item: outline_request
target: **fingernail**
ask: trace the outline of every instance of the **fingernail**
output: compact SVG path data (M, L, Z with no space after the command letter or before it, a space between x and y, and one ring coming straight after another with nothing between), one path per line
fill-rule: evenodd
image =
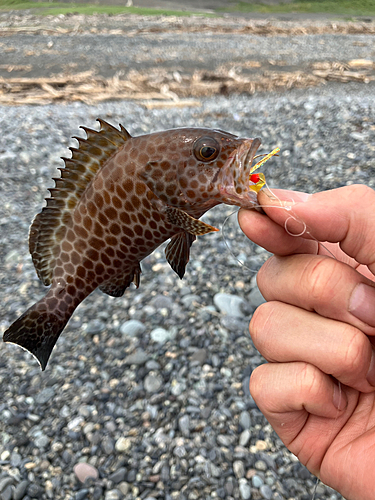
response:
M371 386L375 387L375 353L373 349L372 348L372 353L370 365L366 378L367 380Z
M297 203L306 202L312 196L307 193L289 190L283 190L279 189L275 190L265 189L262 192L267 195L270 200L275 201L282 201L284 205L294 205Z
M333 399L333 403L336 408L341 411L342 410L346 408L347 404L347 399L346 395L342 389L340 385L334 385Z
M359 283L354 289L350 298L349 305L349 312L362 321L367 324L374 327L375 325L375 288L369 285L363 283Z

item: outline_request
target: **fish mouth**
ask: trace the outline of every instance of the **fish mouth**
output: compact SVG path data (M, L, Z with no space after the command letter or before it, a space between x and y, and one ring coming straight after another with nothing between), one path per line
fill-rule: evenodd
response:
M250 187L251 166L255 155L262 142L258 137L253 139L244 139L240 146L231 154L224 165L221 169L217 180L219 185L219 193L223 203L239 206L243 208L253 208L257 203L257 194Z

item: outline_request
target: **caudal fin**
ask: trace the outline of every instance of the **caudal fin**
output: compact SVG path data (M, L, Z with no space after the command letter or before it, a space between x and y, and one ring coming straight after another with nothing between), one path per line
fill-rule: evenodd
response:
M56 342L66 324L69 319L70 315L65 318L56 316L43 307L41 301L30 308L11 325L5 332L3 336L3 341L16 344L27 350L34 355L40 364L42 370L45 370L49 358Z

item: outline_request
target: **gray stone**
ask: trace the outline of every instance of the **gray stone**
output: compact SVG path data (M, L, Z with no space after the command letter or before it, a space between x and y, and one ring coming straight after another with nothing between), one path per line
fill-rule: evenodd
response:
M49 400L55 396L55 390L51 387L47 387L42 390L36 395L35 400L37 404L44 404L48 402Z
M14 481L13 477L7 476L0 480L0 492L3 492L8 486L13 484L14 482Z
M249 442L251 437L251 433L249 429L245 429L241 434L239 440L239 442L240 446L244 446L245 447Z
M42 488L37 484L35 483L30 483L27 489L27 493L29 497L38 499L41 498L42 498L43 492Z
M156 342L163 344L168 341L174 338L175 334L173 331L164 329L164 328L159 327L154 329L153 329L150 334L151 339Z
M25 495L29 485L29 481L27 480L23 480L16 486L14 491L13 494L13 500L22 500Z
M186 389L186 384L184 380L177 380L175 378L172 382L170 392L175 396L180 396Z
M260 493L264 499L269 500L271 500L272 496L272 489L267 485L262 485L260 488Z
M121 500L122 498L122 493L117 489L114 489L107 491L105 495L105 500Z
M207 358L207 350L203 348L202 349L198 349L193 353L191 357L191 361L196 361L200 363L200 364L204 364Z
M89 490L85 488L78 491L75 496L75 500L84 500L86 499L89 492Z
M254 465L254 467L256 470L265 471L267 470L267 465L265 461L261 460L257 460Z
M198 295L192 294L186 294L181 300L181 301L186 308L195 307L194 304L195 303L200 303L200 298Z
M12 485L8 485L1 493L0 496L1 500L12 500L13 492L14 487Z
M103 331L106 327L105 323L102 321L98 319L93 319L89 323L88 322L86 327L85 332L91 335L95 335L98 334Z
M121 483L125 478L127 474L127 469L123 467L122 467L113 473L109 475L109 480L116 484Z
M179 428L183 436L188 437L189 437L190 433L190 420L189 416L185 414L186 415L181 416L178 421Z
M242 411L239 418L239 424L242 428L243 430L250 429L251 427L251 418L249 412L245 411Z
M129 355L125 358L124 363L130 365L134 364L135 365L142 365L146 363L149 358L149 356L146 352L141 349L137 349L134 353Z
M234 473L237 478L238 479L243 478L245 474L245 469L243 461L237 460L233 462L233 469Z
M241 318L236 317L232 315L226 315L222 317L221 316L220 321L221 325L227 330L234 333L239 334L242 332L247 332L248 330L248 322L244 320Z
M105 454L110 455L114 450L114 441L109 436L105 436L102 441L101 443L101 447Z
M35 439L35 444L39 449L45 448L48 446L50 441L48 437L42 434Z
M217 308L222 314L226 314L237 318L241 318L245 317L244 311L248 308L247 302L242 298L238 296L222 293L217 293L214 297L214 303Z
M249 484L246 479L242 478L239 481L239 487L240 495L242 500L247 500L251 499L251 488Z
M150 373L146 377L144 381L144 387L147 392L151 393L155 393L159 391L162 387L163 385L163 381L162 377L158 374L154 374Z
M12 467L18 467L20 464L22 460L22 456L18 453L13 451L11 455L10 460Z
M258 307L262 304L266 302L266 301L262 295L258 287L255 287L250 293L248 297L249 299L250 304L254 307L254 309Z
M264 483L264 482L260 476L256 475L255 474L252 478L252 486L259 489Z
M120 327L120 330L121 334L130 337L136 337L140 335L146 331L146 326L141 322L137 320L133 319L123 323Z

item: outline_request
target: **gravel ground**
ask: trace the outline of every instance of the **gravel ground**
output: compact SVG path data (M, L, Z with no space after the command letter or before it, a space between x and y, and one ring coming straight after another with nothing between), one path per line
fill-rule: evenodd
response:
M251 245L239 232L234 214L226 224L227 246L220 233L209 234L195 242L185 278L181 282L167 264L161 248L144 261L140 290L129 290L117 300L95 291L78 309L56 345L46 372L41 372L34 359L16 346L0 344L0 500L41 499L83 500L180 499L287 499L310 500L316 479L286 449L257 408L248 391L250 372L263 361L248 336L248 321L260 300L254 272L266 256L264 251ZM1 125L0 150L1 178L0 237L0 331L4 331L9 323L46 292L37 278L27 251L28 227L34 215L40 211L61 161L80 125L94 127L97 116L115 124L121 123L134 135L180 126L207 126L249 136L261 136L266 153L278 145L282 153L263 167L271 187L289 187L310 192L356 183L375 185L374 135L375 129L374 86L329 84L321 89L294 90L283 94L202 98L201 106L150 110L133 102L110 102L91 107L82 103L36 107L0 107ZM221 206L204 216L209 223L220 226L234 208ZM336 500L342 497L319 482L315 498Z

